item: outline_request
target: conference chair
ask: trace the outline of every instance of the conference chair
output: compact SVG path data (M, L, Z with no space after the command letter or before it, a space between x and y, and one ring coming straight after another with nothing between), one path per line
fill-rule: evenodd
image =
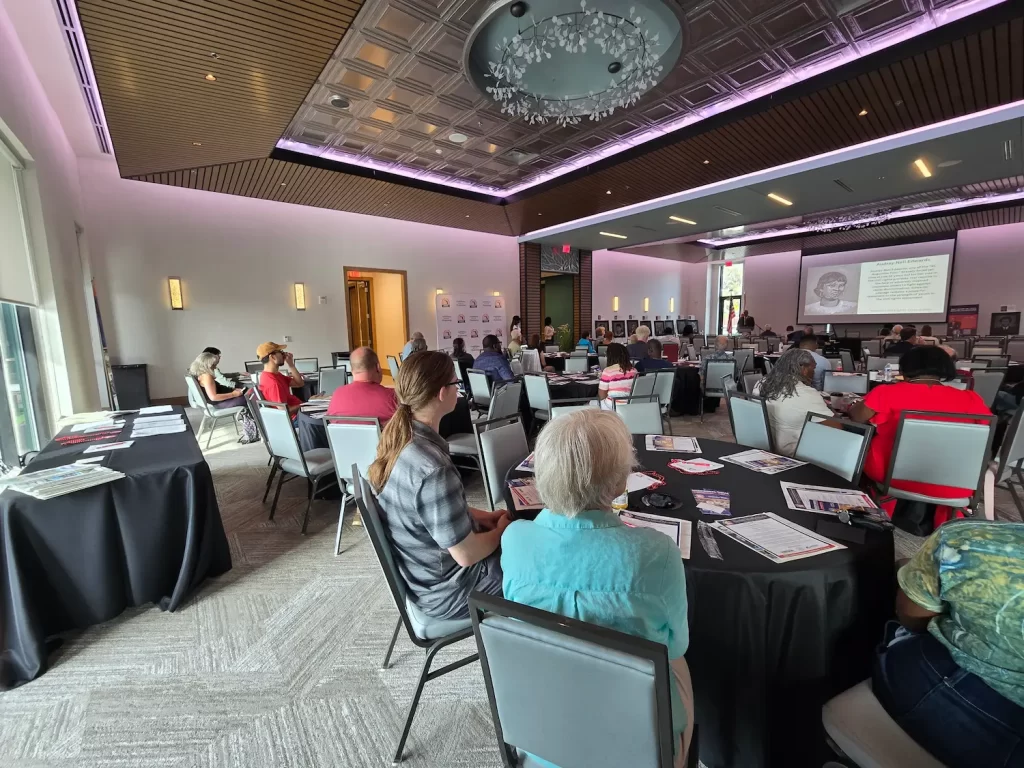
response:
M488 423L495 420L518 415L522 388L522 383L517 381L496 387L489 403L487 412L473 419L473 424L480 423ZM472 432L451 434L447 439L450 454L454 457L458 456L472 460L478 470L480 466L479 443Z
M971 370L986 369L991 366L992 358L982 358L978 359L973 359L970 361L965 361L957 363L957 368Z
M1024 363L1024 339L1012 339L1007 342L1006 351L1011 360L1015 362Z
M953 349L958 359L966 358L968 354L967 349L967 340L962 338L956 339L947 339L942 342L945 345Z
M258 360L254 361L245 361L244 366L246 371L251 374L252 373L261 372L263 369L263 363Z
M474 591L469 600L471 620L503 768L527 768L537 764L530 755L553 765L598 768L672 768L677 741L671 719L671 689L673 681L664 644ZM688 757L690 768L697 767L697 730L694 726Z
M261 503L265 503L275 475L277 467L262 419L258 403L263 400L262 395L257 388L252 388L246 391L245 395L247 407L252 417L256 423L261 436L262 441L268 453L268 465L271 469L267 481L263 498Z
M843 362L841 358L826 358L830 368L833 371L837 371L842 370L843 366Z
M348 383L348 372L347 367L339 367L335 368L321 368L319 378L319 394L331 396L339 388Z
M775 448L765 401L761 398L733 391L727 391L726 396L731 426L737 444L774 453Z
M886 365L891 365L895 366L895 369L898 369L899 361L899 357L880 357L872 355L869 355L866 363L866 369L868 372L877 371L884 371Z
M295 358L294 361L296 369L303 375L316 373L319 369L318 358L314 357L310 357L308 358Z
M661 409L656 395L633 396L614 399L614 409L623 420L632 434L646 434L659 435L664 434Z
M756 344L756 348L760 353L765 354L769 352L769 343L768 339L759 339Z
M598 400L586 398L572 398L568 399L557 399L550 401L550 419L553 420L558 417L576 411L590 409L600 409L600 404Z
M835 393L867 394L869 386L869 378L868 374L838 374L831 372L826 372L824 377L823 392Z
M655 390L656 380L655 372L650 372L646 373L639 373L634 377L629 397L640 397L653 395Z
M862 339L861 344L862 354L867 355L872 355L877 357L881 355L881 339Z
M687 359L691 361L697 361L697 353L693 344L687 344L686 349Z
M704 399L709 397L714 398L725 397L727 391L724 379L728 376L734 383L736 376L736 360L713 360L708 362L701 387L700 420L703 421L704 407Z
M544 348L545 354L553 355L557 354L561 351L559 347L556 343L555 345L546 345Z
M199 407L202 413L202 419L199 429L196 434L197 443L208 426L206 449L210 447L213 433L221 422L228 420L234 423L236 434L239 434L238 423L238 415L247 407L241 406L219 409L215 408L208 400L205 393L195 377L186 374L185 379L189 394L189 400L200 404Z
M537 350L523 349L522 351L521 358L523 373L540 372L544 366L541 365L540 354Z
M335 556L339 555L345 511L348 504L354 498L354 480L352 476L343 476L341 468L357 466L362 474L368 472L370 464L375 460L381 429L378 418L339 416L327 416L324 420L331 457L337 470L338 481L343 493L340 508L334 550Z
M774 365L773 361L769 358L765 357L763 361L765 369L765 374L766 376L771 373L772 369Z
M607 366L607 355L600 355L598 358L598 365L600 370L604 370Z
M736 361L738 371L741 374L754 370L754 349L744 348L736 349L733 354Z
M655 371L655 393L658 398L659 405L664 423L670 435L673 434L671 423L671 414L670 414L676 376L675 370L671 369L663 369Z
M515 376L520 376L524 373L524 369L521 360L517 359L511 359L509 365L510 363L510 368Z
M391 656L403 625L410 641L427 654L410 705L402 733L392 763L402 762L404 749L425 684L476 661L479 654L473 653L437 669L430 668L438 651L473 636L471 619L441 620L426 616L408 599L406 586L396 565L385 518L379 507L368 482L360 475L358 466L352 466L354 497L368 535L399 614L397 623L383 662L383 669L389 669Z
M474 437L477 443L480 462L480 470L483 477L488 510L492 511L503 500L506 474L529 455L530 449L520 415L516 414L483 422L476 422L473 426Z
M849 761L860 768L900 768L912 766L916 768L943 768L943 764L915 742L888 714L873 693L870 680L865 680L828 701L822 708L822 720L825 730L832 741Z
M470 393L474 403L474 407L478 410L486 409L489 405L491 396L491 388L490 379L484 370L470 368L466 370L466 375L468 380Z
M254 388L259 388L259 382L262 371L257 371L250 374L251 380Z
M824 417L808 412L795 451L793 458L810 463L834 472L855 485L859 484L866 453L875 429L873 425L857 423L845 420L841 421L842 429L836 428L824 423Z
M904 411L900 416L894 445L885 480L878 486L883 497L918 501L974 511L980 498L980 492L991 451L996 419L994 415L985 416L921 411ZM970 495L956 498L937 497L907 491L892 487L892 481L914 481L949 487L972 489Z
M1024 494L1018 494L1018 489L1024 491L1024 408L1018 408L1004 434L999 454L986 473L985 506L986 517L994 520L994 486L998 484L1008 490L1019 513L1024 517Z
M387 355L387 362L390 374L392 378L393 382L397 382L400 366L400 362L398 358L392 355Z
M311 505L317 492L338 482L330 448L318 448L303 452L300 447L293 422L285 404L260 401L258 406L277 468L280 472L274 498L268 519L273 520L283 482L300 477L307 479L307 501L300 533L306 533Z
M742 379L743 381L743 391L748 394L754 394L755 388L760 381L764 378L762 374L758 373L748 373L743 375Z
M979 346L974 347L972 350L972 358L985 357L998 357L1004 355L1001 346Z
M981 362L988 361L990 368L1002 368L1004 369L1009 367L1010 359L1008 356L980 356L976 357L972 357L972 362Z
M1006 368L996 368L991 367L973 371L973 390L981 396L988 408L992 408L997 395L1008 372Z
M679 344L673 343L667 343L663 345L663 350L664 358L673 363L677 362L679 358L680 350Z
M564 372L568 374L573 373L586 373L589 369L587 355L577 356L574 352L573 355L569 358L565 360L565 367Z
M851 351L846 349L840 349L839 353L843 372L852 373L856 372L856 369Z
M607 351L608 345L601 344L597 346L597 352L598 356L607 356Z
M546 421L550 419L550 405L551 401L547 378L543 372L533 374L524 374L523 380L526 390L528 404L535 418Z

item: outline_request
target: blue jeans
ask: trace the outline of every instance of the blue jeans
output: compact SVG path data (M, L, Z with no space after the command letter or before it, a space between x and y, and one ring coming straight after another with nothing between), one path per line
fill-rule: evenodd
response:
M873 673L873 691L885 710L917 743L950 768L1019 768L1024 766L1024 710L995 691L975 675L959 667L946 648L935 638L926 632L908 636L878 650Z

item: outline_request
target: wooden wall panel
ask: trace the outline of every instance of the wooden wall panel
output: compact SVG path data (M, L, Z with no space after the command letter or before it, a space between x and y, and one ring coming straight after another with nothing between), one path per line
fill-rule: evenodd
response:
M541 248L539 244L531 243L521 243L519 247L520 271L520 312L523 336L527 342L533 333L543 334L543 322L541 306Z

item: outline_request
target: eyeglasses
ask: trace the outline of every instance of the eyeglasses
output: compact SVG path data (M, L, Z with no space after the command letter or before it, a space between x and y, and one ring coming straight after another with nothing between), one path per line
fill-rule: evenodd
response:
M457 386L461 384L461 381L457 380L448 383L446 386Z

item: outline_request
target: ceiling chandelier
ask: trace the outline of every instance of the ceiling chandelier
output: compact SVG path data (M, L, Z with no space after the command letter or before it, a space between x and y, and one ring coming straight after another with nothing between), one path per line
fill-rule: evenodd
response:
M468 58L477 65L476 80L505 113L531 124L555 122L562 126L579 124L584 117L594 121L610 116L615 110L632 106L667 74L666 65L673 65L681 47L679 21L658 2L640 0L626 11L622 0L596 1L605 8L589 6L587 0L579 0L579 7L563 2L545 2L545 18L526 17L529 8L525 2L495 4L503 11L506 7L513 19L502 13L500 17L490 19L488 34L472 37L470 45L477 41L487 44L486 54L475 53Z

